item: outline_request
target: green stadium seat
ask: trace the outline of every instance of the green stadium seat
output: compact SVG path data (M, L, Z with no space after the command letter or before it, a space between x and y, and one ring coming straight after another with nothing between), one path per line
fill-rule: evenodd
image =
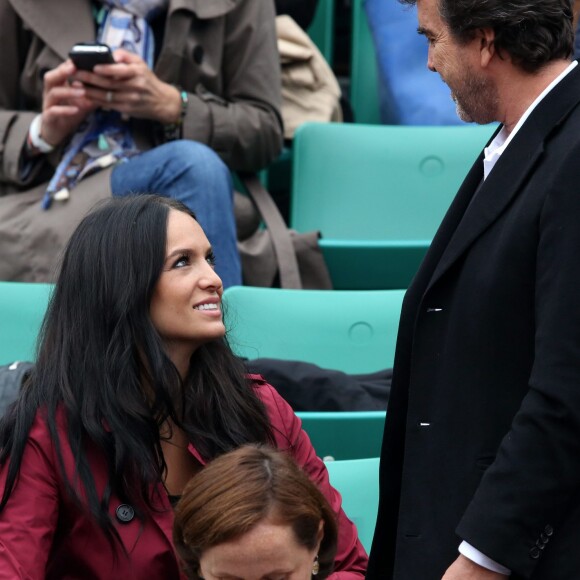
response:
M491 126L402 126L308 123L298 128L295 135L292 186L290 227L302 232L320 230L323 237L320 244L329 268L335 289L373 289L406 288L413 276L461 182L495 128Z
M237 354L248 359L263 358L275 358L308 362L327 368L355 374L373 372L393 366L396 337L404 291L359 291L289 290L285 289L240 286L228 288L224 294L224 307L229 343Z
M342 494L342 507L346 514L357 527L359 539L367 551L370 551L375 528L378 509L379 493L379 457L374 458L332 461L326 462L331 484Z
M337 460L377 457L380 455L385 419L386 415L385 411L338 411L336 412L298 412L297 416L301 419L303 428L309 436L318 456L325 459L330 458Z
M332 67L333 60L334 38L334 27L335 5L335 0L318 0L317 8L312 22L307 31L308 35L323 55L330 66Z
M44 317L53 285L40 283L28 283L0 281L0 364L9 364L15 361L35 361L36 343L41 324Z
M351 69L350 74L350 101L356 123L381 124L378 72L377 60L371 31L369 27L363 5L364 0L353 0L352 7Z

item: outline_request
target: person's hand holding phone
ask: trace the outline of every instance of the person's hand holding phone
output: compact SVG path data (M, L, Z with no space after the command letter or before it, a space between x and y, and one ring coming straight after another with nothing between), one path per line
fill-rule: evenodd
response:
M69 59L57 67L45 73L43 81L43 93L42 116L40 134L45 141L54 146L58 146L77 129L80 124L97 105L87 96L85 87L81 83L69 81L77 69Z
M76 79L84 84L87 98L100 107L117 111L126 116L154 120L167 124L173 123L179 119L181 111L181 96L177 88L160 80L141 58L135 54L122 49L114 51L115 64L100 64L95 66L92 71L78 70L75 75Z

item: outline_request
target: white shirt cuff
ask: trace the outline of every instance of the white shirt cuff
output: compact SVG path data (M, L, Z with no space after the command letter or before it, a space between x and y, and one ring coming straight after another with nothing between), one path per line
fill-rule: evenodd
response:
M463 541L459 547L459 552L468 559L485 568L491 571L509 576L511 575L511 571L488 557L468 543Z

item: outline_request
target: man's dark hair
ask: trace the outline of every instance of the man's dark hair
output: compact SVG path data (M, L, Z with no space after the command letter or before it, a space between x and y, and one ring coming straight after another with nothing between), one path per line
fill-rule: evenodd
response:
M507 53L517 65L527 72L535 72L553 60L569 58L573 50L574 37L572 0L439 0L440 13L453 35L461 41L467 41L473 38L474 31L483 28L492 28L495 33L495 47L500 55ZM404 4L416 5L417 0L399 0Z

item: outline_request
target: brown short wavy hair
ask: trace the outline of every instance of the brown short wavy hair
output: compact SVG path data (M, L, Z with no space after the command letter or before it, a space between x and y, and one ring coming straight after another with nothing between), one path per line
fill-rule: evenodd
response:
M278 520L292 527L297 543L311 550L317 545L320 520L324 521L324 531L318 554L320 569L317 578L324 579L332 572L337 547L338 529L335 515L323 494L294 461L290 456L265 446L245 445L213 460L188 483L176 508L173 532L174 545L183 562L185 571L189 578L199 580L200 557L209 548L242 536L273 512Z

